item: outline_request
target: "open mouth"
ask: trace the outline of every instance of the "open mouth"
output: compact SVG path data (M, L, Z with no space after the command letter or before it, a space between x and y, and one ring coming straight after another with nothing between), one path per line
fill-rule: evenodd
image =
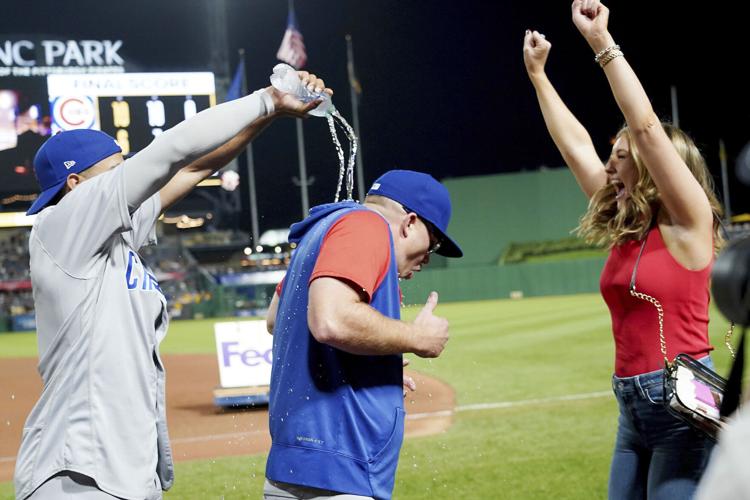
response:
M610 181L612 185L615 190L616 196L616 200L620 200L624 198L627 194L624 183L618 180L614 179Z

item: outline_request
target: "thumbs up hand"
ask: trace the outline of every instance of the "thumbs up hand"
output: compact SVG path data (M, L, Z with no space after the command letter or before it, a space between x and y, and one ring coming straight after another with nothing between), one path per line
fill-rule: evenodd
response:
M415 319L413 324L419 329L415 340L416 346L413 352L420 357L429 358L433 358L437 357L442 353L449 338L449 322L444 318L434 315L434 311L438 303L438 293L433 291L430 294L425 305Z

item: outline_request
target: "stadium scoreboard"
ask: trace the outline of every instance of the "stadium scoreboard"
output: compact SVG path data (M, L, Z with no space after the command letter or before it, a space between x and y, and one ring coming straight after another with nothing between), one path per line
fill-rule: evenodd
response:
M109 73L61 71L34 77L0 77L0 198L3 202L0 208L20 196L28 198L39 190L32 168L34 154L50 135L62 130L85 128L101 130L116 138L125 154L134 153L146 147L156 135L198 112L216 104L214 74L209 72L175 72L133 73L119 72Z
M215 105L215 92L214 75L209 72L192 72L188 73L135 73L74 75L64 74L47 75L47 87L51 120L51 134L63 130L86 128L101 130L115 137L125 154L138 151L147 145L158 134L202 110Z

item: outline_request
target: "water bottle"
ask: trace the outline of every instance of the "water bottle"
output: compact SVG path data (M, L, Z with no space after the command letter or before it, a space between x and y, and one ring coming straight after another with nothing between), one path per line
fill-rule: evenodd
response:
M273 68L273 73L270 78L271 84L279 91L293 95L303 102L307 103L318 99L322 99L321 104L309 112L310 115L322 117L334 110L331 98L328 94L323 91L319 93L310 91L304 86L297 74L297 71L288 64L280 63Z

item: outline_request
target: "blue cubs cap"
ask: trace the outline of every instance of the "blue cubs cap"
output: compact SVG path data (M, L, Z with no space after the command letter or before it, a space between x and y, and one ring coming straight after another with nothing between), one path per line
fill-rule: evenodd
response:
M63 187L69 174L82 172L102 160L114 154L122 152L121 148L112 137L102 131L87 129L79 129L61 132L51 137L41 146L34 159L34 171L41 189L40 194L26 213L30 215L35 214L47 206L47 205Z
M451 204L448 190L439 182L428 174L406 170L391 170L384 174L375 181L367 194L386 197L399 203L407 209L432 224L442 242L436 253L448 257L463 257L463 252L453 239L448 236L446 232L451 215Z

